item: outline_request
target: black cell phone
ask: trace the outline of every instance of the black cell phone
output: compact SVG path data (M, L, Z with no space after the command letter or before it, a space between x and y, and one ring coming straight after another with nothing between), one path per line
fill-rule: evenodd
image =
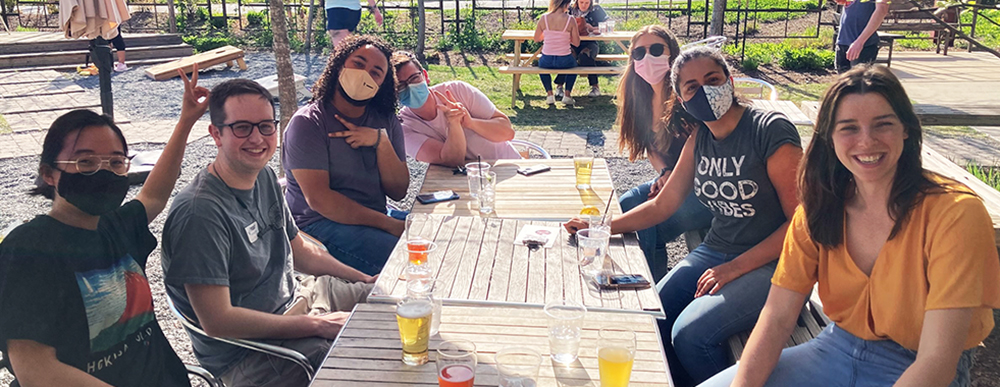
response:
M545 172L551 169L548 165L536 165L535 166L523 168L518 169L518 173L526 176L530 176L539 173Z
M459 195L452 190L446 190L425 194L420 194L415 197L422 204L431 204L446 201L452 200L459 199Z
M617 275L601 275L597 277L598 284L601 289L644 289L651 286L650 282L641 275L639 274L621 274Z

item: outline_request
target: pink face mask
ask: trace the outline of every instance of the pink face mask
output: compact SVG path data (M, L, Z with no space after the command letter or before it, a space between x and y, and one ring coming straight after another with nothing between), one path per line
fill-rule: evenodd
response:
M645 55L643 59L634 61L633 63L635 72L644 80L651 85L656 85L661 84L665 79L665 75L671 70L670 56L665 54L658 56Z

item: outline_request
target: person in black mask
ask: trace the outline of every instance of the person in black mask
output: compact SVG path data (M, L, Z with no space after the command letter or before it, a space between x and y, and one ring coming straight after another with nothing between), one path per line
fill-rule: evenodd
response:
M397 100L394 71L389 62L393 49L380 38L366 35L348 37L333 50L325 70L316 83L311 102L297 111L289 123L285 135L283 158L287 179L286 200L297 226L303 231L320 240L334 256L342 262L368 275L378 274L403 231L406 212L387 210L386 196L398 201L406 195L409 182L409 172L406 165L403 132L395 112Z
M110 117L87 110L75 110L56 118L45 137L39 169L40 182L32 192L52 199L52 210L14 229L0 244L0 350L9 358L14 374L21 386L93 385L136 386L190 386L184 365L173 351L155 318L151 291L145 273L146 260L158 243L147 225L164 209L178 177L189 132L207 108L208 90L197 86L197 67L191 82L186 77L181 117L159 159L135 199L121 205L129 190L127 174L130 164L124 135Z
M760 110L741 104L735 97L732 77L726 61L717 49L698 47L681 52L672 65L671 80L677 100L693 117L704 122L688 137L674 170L656 197L612 220L612 234L644 229L668 219L692 191L713 214L712 226L703 243L672 268L656 286L667 318L658 321L672 375L678 386L688 386L704 381L730 365L724 344L730 336L752 329L765 302L789 221L797 205L796 169L803 155L799 135L794 125L781 113ZM579 220L571 220L570 225L584 226Z

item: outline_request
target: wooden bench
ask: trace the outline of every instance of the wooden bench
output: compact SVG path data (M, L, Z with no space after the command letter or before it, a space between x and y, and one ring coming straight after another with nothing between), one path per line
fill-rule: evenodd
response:
M948 126L990 126L1000 122L1000 105L963 105L943 106L931 104L914 103L913 107L915 112L923 125ZM799 104L803 113L815 120L818 113L819 101L804 101Z
M616 61L627 61L630 55L626 54L598 54L595 59L597 61L615 62ZM528 53L521 53L519 60L524 61L532 58L535 55ZM505 58L510 61L513 61L515 56L514 54L506 54ZM537 60L537 57L534 59Z
M931 15L931 11L920 11L919 9L931 8L935 6L935 0L916 0L915 2L907 0L889 2L889 11L878 31L917 32L931 32L934 36L934 40L936 47L936 53L941 53L943 42L944 48L943 54L947 55L948 45L952 38L952 31L942 24L937 22ZM956 21L958 16L956 11L954 16ZM958 22L951 24L957 27Z
M885 64L887 67L891 67L891 63L893 52L894 47L894 43L896 39L904 38L904 35L892 33L881 31L877 31L878 36L880 40L878 44L880 48L888 47L887 58L885 59L876 59L875 63L881 64Z
M504 74L514 74L512 86L512 92L511 107L514 108L517 100L517 93L519 90L520 80L520 76L524 74L576 74L587 75L591 74L602 75L620 75L626 68L622 66L579 66L567 69L545 69L535 66L500 66L497 71Z
M244 50L231 46L225 46L219 48L197 54L171 62L166 63L151 67L145 71L146 75L155 80L165 80L178 76L177 70L182 68L185 73L190 74L193 70L194 64L198 64L199 69L205 69L212 66L224 63L229 67L233 66L234 60L241 70L246 70L247 67L244 61Z

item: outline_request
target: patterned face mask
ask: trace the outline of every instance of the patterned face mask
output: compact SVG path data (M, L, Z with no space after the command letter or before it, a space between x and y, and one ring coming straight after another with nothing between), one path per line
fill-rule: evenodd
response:
M699 88L692 98L681 103L686 111L696 118L702 121L707 122L715 121L722 117L732 106L734 95L734 88L731 79L722 85L717 86L703 85Z

